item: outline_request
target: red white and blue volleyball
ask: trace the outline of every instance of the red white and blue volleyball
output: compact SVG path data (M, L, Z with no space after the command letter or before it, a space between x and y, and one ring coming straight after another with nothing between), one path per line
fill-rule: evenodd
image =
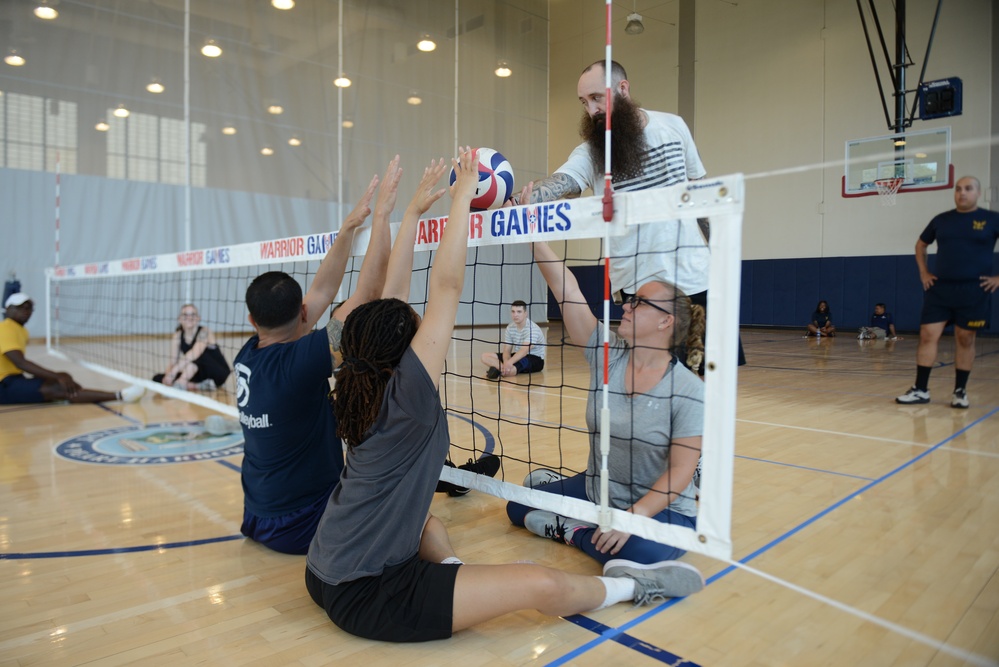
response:
M483 210L501 207L512 194L514 182L514 173L508 160L499 152L490 148L478 148L473 150L473 155L479 155L479 182L470 207L474 210ZM455 173L452 167L448 183L453 184L456 178Z

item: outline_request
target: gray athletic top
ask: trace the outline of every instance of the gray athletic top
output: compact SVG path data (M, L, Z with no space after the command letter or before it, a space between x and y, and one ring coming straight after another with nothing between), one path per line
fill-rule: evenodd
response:
M610 506L625 510L650 491L652 486L667 469L671 439L700 436L703 432L703 382L679 362L672 364L658 384L646 393L628 397L625 391L625 377L630 351L626 342L615 333L610 332L609 367L610 454L608 460ZM587 403L586 419L590 437L590 453L587 469L587 496L593 502L599 502L599 477L600 455L599 412L602 405L603 361L601 329L598 325L589 339L584 354L591 367L591 389ZM697 510L692 482L677 500L670 504L669 509L688 516L696 516Z
M449 447L449 429L437 389L416 354L409 347L388 383L379 414L366 439L346 455L345 466L339 483L331 495L308 552L307 565L321 580L332 585L382 573L383 569L411 559L418 552L424 524Z

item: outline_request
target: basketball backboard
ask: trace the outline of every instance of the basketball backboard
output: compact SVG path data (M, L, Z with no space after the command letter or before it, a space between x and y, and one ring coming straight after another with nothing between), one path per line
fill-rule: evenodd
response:
M845 148L845 168L842 186L842 196L847 198L878 195L877 180L892 178L903 178L899 193L948 189L954 185L954 171L951 162L951 127L944 127L929 130L907 131L902 133L847 141Z

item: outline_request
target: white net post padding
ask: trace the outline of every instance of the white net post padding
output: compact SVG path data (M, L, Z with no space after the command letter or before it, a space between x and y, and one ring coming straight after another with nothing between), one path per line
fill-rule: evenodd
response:
M723 560L731 558L731 519L741 262L741 229L744 206L744 177L739 174L648 190L615 194L613 222L603 222L601 198L591 197L471 213L468 222L470 247L602 238L623 235L629 226L681 219L711 218L708 320L705 345L705 393L702 471L697 530L665 524L619 510L609 510L613 528ZM117 327L117 321L140 322L188 295L175 293L186 277L209 271L234 272L233 278L223 277L204 290L227 293L226 300L213 306L224 313L214 318L245 334L243 292L250 279L262 271L293 264L299 279L306 283L335 238L332 232L191 251L51 268L46 271L50 296L58 283L113 283L93 296L82 289L80 300L98 299L106 311L91 311L85 304L67 308L69 290L63 290L58 318L95 326ZM90 342L73 349L74 331L60 330L59 320L46 327L49 350L104 374L234 416L238 415L231 392L223 400L165 387L120 364L124 354L105 354L103 364L84 359ZM506 499L597 524L608 514L605 507L446 467L440 479ZM159 319L140 331L108 327L83 335L94 339L91 345L113 348L131 344L129 338L162 336L174 326L176 313L158 314ZM415 251L435 250L447 217L421 219L418 227ZM370 233L366 226L356 234L351 252L356 257L365 253ZM123 312L123 301L143 301L142 307L131 313ZM140 283L147 292L122 292L122 284ZM560 429L579 430L584 424L561 424ZM142 355L151 345L146 340L134 354ZM156 281L169 281L166 289Z

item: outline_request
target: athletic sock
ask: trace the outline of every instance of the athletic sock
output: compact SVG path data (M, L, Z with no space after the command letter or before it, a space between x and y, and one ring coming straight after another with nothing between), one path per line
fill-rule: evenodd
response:
M610 577L598 576L597 578L604 584L606 593L603 603L594 610L605 608L620 602L633 600L635 595L635 580L627 577Z
M956 369L955 382L955 390L962 390L966 389L967 382L969 378L971 370L964 370Z
M928 391L928 382L932 367L926 366L921 366L917 365L917 374L915 384L915 389L922 391Z
M458 564L456 565L465 564L459 558L455 556L451 556L446 558L441 561L441 564Z

